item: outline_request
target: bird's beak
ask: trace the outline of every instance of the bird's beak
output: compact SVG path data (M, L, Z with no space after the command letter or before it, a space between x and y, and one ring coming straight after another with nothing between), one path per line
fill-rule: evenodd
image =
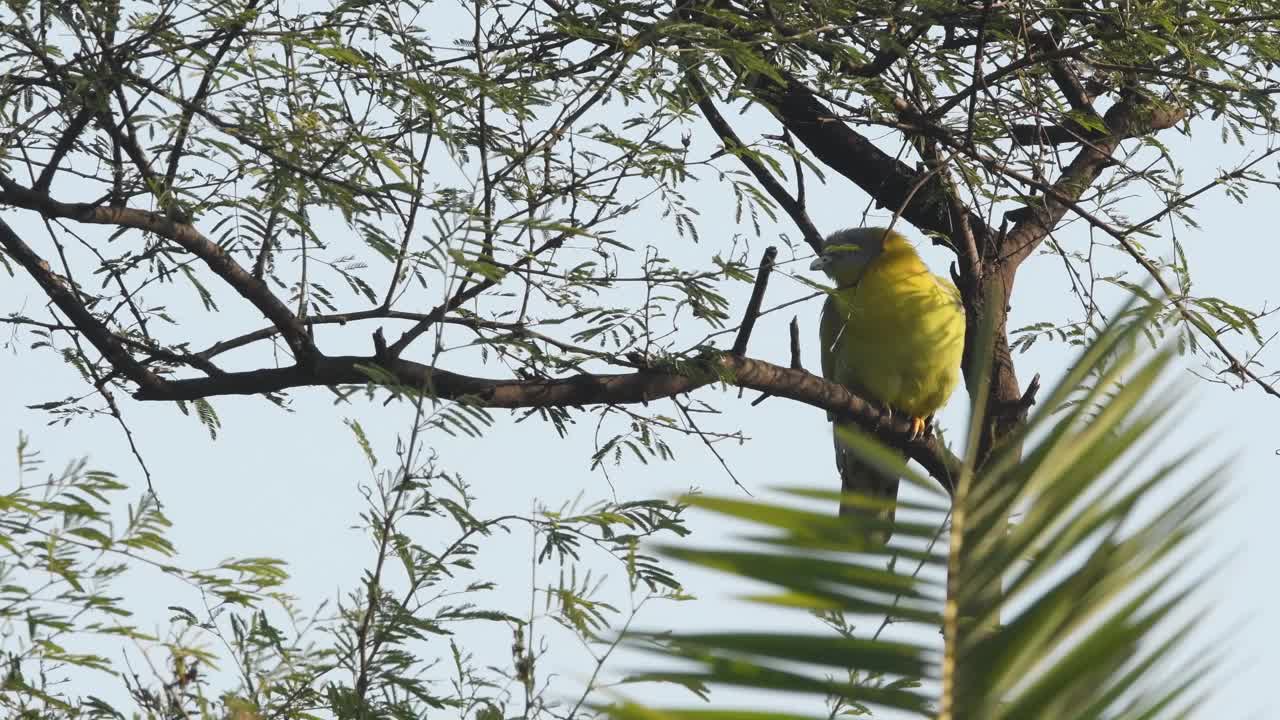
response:
M829 262L827 258L823 256L818 256L811 264L809 268L811 270L825 270Z

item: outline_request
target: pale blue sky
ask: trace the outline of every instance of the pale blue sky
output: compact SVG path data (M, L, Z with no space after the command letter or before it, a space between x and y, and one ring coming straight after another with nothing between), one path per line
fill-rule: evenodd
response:
M171 406L120 399L165 505L184 564L202 567L232 555L275 556L288 560L293 577L288 588L307 608L355 588L372 552L365 535L350 528L365 507L357 486L370 480L369 471L343 419L358 419L388 463L396 434L407 430L409 408L354 399L341 407L322 388L291 392L291 413L258 398L214 398L223 427L216 443L194 418L184 418ZM1233 457L1232 502L1212 528L1208 558L1225 563L1214 586L1203 591L1214 607L1196 640L1208 644L1234 629L1225 681L1209 718L1276 717L1280 712L1270 686L1280 667L1280 609L1271 601L1278 589L1271 532L1280 498L1277 417L1280 401L1252 387L1236 392L1189 381L1196 408L1167 440L1170 454L1211 439L1202 464ZM566 441L533 420L516 425L500 411L498 425L482 440L430 435L427 440L445 468L459 472L474 486L480 516L527 511L539 500L554 506L581 493L588 502L610 496L603 472L589 470L595 416L581 416ZM740 481L756 494L771 486L836 488L828 426L822 411L774 398L754 408L734 394L707 387L695 396L717 404L726 414L703 422L704 428L742 429L751 441L718 446ZM1280 258L1275 231L1275 188L1261 187L1245 206L1214 192L1199 199L1196 214L1200 229L1179 229L1201 295L1220 295L1250 308L1279 301L1274 277ZM50 352L28 352L29 336L0 355L0 367L10 380L0 411L0 441L14 442L23 429L54 466L83 455L141 489L142 479L117 427L108 418L82 419L67 427L45 427L46 415L24 408L84 390L76 373ZM700 212L701 245L678 237L653 213L636 213L617 237L638 248L650 243L687 267L702 267L738 233L750 234L750 225L733 226L733 195L704 168L700 182L685 189ZM681 575L698 602L648 607L636 623L642 628L728 629L778 624L777 614L732 599L739 589L717 576L692 572ZM693 486L717 495L740 493L701 442L675 439L677 462L609 468L611 484L623 499L677 494ZM1012 325L1080 316L1057 258L1030 259L1017 279ZM498 577L506 588L486 600L521 616L529 609L529 536L522 531L484 546L480 573ZM224 314L204 314L192 294L179 290L167 296L186 333L208 341L258 328L262 320L232 293L218 293ZM787 359L786 322L799 315L808 367L815 369L817 300L761 319L749 354L781 363ZM1195 143L1162 135L1187 170L1188 186L1196 186L1260 147L1220 146L1216 129L1207 127ZM823 233L859 223L866 195L834 175L828 187L810 183L810 213ZM165 606L199 601L183 588L137 573L128 580L132 605L147 622L162 625L170 615ZM1064 345L1041 343L1016 360L1024 384L1037 371L1050 386L1075 353ZM0 309L38 316L45 299L26 277L0 277ZM328 353L368 352L371 326L320 328L317 340ZM568 695L590 670L578 649L558 649L548 664L564 676L558 686ZM506 661L511 636L496 626L466 637L479 655ZM48 243L32 213L3 210L3 218L41 251ZM453 370L501 377L501 366L481 366L475 353L458 353L441 364ZM766 306L797 297L809 291L780 272L771 283ZM694 542L713 543L729 530L715 518L694 514ZM939 420L944 427L960 428L965 405L962 390ZM945 273L946 253L919 243L935 271ZM777 227L766 225L763 238L752 239L751 262L776 235ZM699 127L691 156L704 157L714 148ZM1058 235L1067 244L1084 242L1085 228L1078 223ZM733 313L740 313L749 287L735 287ZM554 583L555 568L540 568L536 584ZM242 355L245 368L268 357L262 350ZM681 336L694 340L706 331L687 322ZM805 261L783 266L818 280ZM640 661L626 655L611 667L620 672ZM1156 255L1170 253L1163 239L1147 243ZM1138 201L1128 214L1143 217L1147 206ZM617 567L601 567L621 583ZM1280 363L1273 350L1259 359ZM426 358L425 343L411 358ZM736 170L726 158L718 166ZM346 233L337 223L328 232Z

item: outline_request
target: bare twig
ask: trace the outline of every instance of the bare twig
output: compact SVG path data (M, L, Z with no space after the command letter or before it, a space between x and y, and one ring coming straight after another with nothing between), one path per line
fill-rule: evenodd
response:
M1020 412L1025 413L1036 403L1036 397L1041 387L1040 374L1036 373L1029 383L1018 403Z
M711 452L734 483L749 496L753 495L740 481L706 434L697 425L688 409L678 399L673 398L674 403L693 431Z
M803 365L801 359L800 332L797 318L794 315L789 325L790 339L791 361L790 368L798 370L803 370Z
M744 316L734 343L732 347L732 352L739 355L745 354L751 333L757 320L770 275L773 269L777 254L777 247L769 246L762 256L752 292L745 311Z

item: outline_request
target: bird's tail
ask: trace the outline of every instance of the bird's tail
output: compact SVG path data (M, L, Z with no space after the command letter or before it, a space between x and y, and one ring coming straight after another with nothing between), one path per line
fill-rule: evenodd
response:
M842 482L842 493L855 493L878 500L896 501L899 483L899 477L865 462L850 448L840 441L839 432L833 432L836 463ZM859 504L857 498L844 498L840 504L839 516L862 519L870 528L869 539L876 544L887 543L892 534L895 511L894 506L869 508L865 503ZM833 424L833 430L841 424Z

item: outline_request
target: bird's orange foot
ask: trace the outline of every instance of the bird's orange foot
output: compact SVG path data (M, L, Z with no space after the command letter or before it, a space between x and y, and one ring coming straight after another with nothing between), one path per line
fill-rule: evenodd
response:
M924 436L929 428L930 423L929 419L911 416L909 419L910 423L910 439L914 441Z

